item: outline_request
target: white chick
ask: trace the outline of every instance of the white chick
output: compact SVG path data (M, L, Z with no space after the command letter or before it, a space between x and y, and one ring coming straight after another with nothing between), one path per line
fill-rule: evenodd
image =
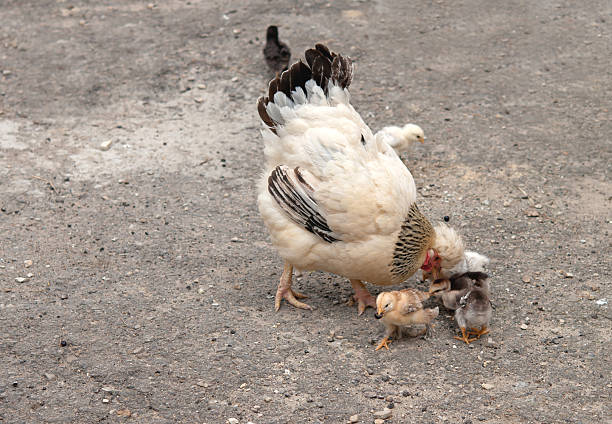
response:
M425 138L423 130L418 126L414 124L408 124L403 127L391 126L385 127L376 133L375 137L380 140L385 142L395 150L397 154L408 151L413 143L418 142L424 143Z

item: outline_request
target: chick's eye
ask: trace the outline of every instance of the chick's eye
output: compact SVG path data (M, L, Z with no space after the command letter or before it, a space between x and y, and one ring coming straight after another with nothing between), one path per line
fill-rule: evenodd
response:
M389 306L389 304L387 304L386 303L385 308L388 308Z

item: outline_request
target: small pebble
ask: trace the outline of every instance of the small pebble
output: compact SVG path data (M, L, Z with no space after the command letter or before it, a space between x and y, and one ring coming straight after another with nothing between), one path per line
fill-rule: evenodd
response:
M239 422L239 420L235 418L229 418L228 421L229 424L238 424Z
M374 424L384 424L385 420L384 422L384 419L383 419L378 418L374 420Z
M24 263L25 268L28 268L32 266L33 265L33 261L31 260L25 260Z
M50 373L45 373L44 375L46 379L50 381L55 380L56 376L54 374Z
M529 328L527 324L524 323L520 325L520 328L523 330L527 330Z
M27 278L21 277L14 278L16 279L14 280L18 283L23 283L27 281Z
M359 421L359 415L356 414L351 416L350 415L349 422L355 424L353 423L358 423Z
M265 402L268 403L272 401L272 398L268 396L265 396L264 399Z
M99 146L100 150L104 151L108 151L112 145L113 141L112 139L101 143Z
M443 219L445 222L449 222L450 221L450 217L448 216L444 216Z
M531 282L531 278L528 276L526 275L522 277L522 281L525 283L529 283Z
M384 420L390 418L392 415L392 410L388 408L383 409L385 410L374 412L374 417L377 418Z
M65 340L61 340L60 343L60 344L62 347L66 347L67 346L67 342Z
M109 399L105 398L101 400L103 401L101 402L105 403L109 403Z
M143 352L143 347L139 347L135 349L132 352L132 354L138 354L142 352Z
M490 390L494 388L494 385L489 383L484 383L481 385L483 389L488 390Z

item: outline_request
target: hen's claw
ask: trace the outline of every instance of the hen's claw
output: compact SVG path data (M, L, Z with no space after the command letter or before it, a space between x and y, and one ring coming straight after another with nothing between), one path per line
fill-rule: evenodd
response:
M379 344L375 349L377 351L383 347L389 350L388 342L389 343L393 342L387 337L384 337Z
M312 307L305 303L301 302L297 299L307 298L308 296L302 294L294 291L290 288L284 288L279 287L276 294L275 301L275 309L277 312L280 308L281 300L284 299L289 303L295 307L301 309L312 310Z

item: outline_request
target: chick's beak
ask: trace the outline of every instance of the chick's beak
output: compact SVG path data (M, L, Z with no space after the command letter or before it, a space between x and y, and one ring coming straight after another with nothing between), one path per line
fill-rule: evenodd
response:
M378 309L377 313L374 314L376 315L374 315L376 319L378 319L382 318L383 314L383 311L379 309Z

